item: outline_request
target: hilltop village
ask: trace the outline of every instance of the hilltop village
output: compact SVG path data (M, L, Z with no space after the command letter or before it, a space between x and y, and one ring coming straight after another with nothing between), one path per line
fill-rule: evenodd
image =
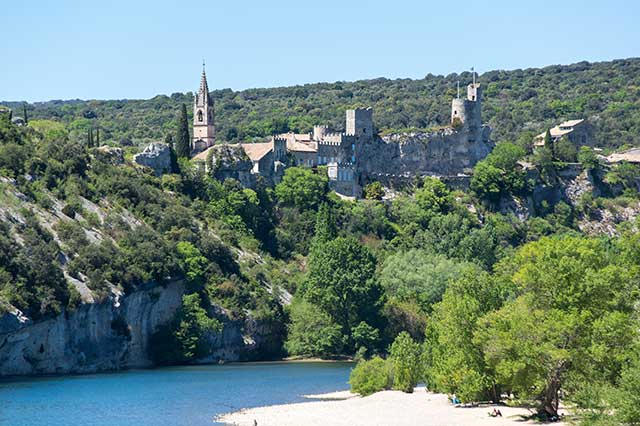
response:
M322 124L315 125L311 133L286 133L273 136L270 141L259 143L216 144L216 134L214 101L209 94L206 72L203 68L198 93L194 97L191 151L192 160L218 179L235 178L247 187L254 186L258 176L272 184L277 184L288 166L314 167L326 166L331 189L344 196L359 198L366 183L377 181L387 184L426 175L454 178L467 175L476 163L488 155L494 145L490 138L491 129L482 123L482 86L475 81L467 86L466 98L456 97L452 101L450 126L428 133L393 134L381 138L375 131L374 112L370 107L346 110L345 132L337 132ZM134 158L137 163L161 171L166 161L156 161L167 156L162 154L166 148L153 143Z

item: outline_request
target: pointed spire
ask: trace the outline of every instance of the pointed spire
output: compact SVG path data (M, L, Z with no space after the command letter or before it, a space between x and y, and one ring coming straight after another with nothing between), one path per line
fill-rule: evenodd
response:
M210 103L209 96L209 91L208 86L205 69L205 62L203 58L203 66L199 90L197 98L198 103L202 105Z

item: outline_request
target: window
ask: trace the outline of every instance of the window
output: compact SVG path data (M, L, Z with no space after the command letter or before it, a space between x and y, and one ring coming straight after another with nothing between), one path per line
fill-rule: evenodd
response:
M203 114L201 110L199 110L197 114L198 118L198 121L201 122L203 121Z

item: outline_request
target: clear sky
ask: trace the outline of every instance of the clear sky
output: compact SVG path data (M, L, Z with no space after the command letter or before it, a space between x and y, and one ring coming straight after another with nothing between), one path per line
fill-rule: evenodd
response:
M0 8L0 100L101 99L149 98L155 95L197 90L202 58L206 58L209 89L283 86L306 83L383 77L394 78L403 77L420 78L429 73L444 74L466 70L473 66L480 72L496 69L512 69L640 56L640 1L632 0L512 0L508 1L332 0L103 0L5 0Z

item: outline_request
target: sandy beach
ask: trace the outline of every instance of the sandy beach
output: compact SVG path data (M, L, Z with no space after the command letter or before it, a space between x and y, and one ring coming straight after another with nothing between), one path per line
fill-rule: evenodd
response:
M534 424L534 422L524 422L522 417L531 414L528 410L521 408L498 406L504 417L489 417L488 413L494 408L488 405L476 407L454 407L447 399L446 395L429 393L423 388L417 388L413 395L395 391L384 391L365 397L354 396L347 391L320 395L307 395L318 401L253 408L223 415L217 421L236 426L253 426L255 420L258 426L416 426L497 426Z

